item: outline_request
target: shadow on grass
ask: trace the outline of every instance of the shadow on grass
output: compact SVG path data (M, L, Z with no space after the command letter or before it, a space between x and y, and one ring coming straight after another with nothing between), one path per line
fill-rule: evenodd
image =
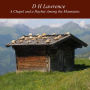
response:
M84 70L85 69L90 68L90 66L89 65L81 64L77 64L75 65L74 66L74 71Z

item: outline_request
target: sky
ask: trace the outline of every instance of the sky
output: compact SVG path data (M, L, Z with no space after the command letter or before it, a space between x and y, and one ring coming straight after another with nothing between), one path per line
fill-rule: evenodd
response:
M39 27L43 25L47 25L51 27L59 27L68 22L72 21L79 24L80 26L84 27L86 23L87 24L90 24L90 19L0 19L0 23L3 23L7 25L8 26L12 26L16 24L23 24L27 25L32 28L34 28Z

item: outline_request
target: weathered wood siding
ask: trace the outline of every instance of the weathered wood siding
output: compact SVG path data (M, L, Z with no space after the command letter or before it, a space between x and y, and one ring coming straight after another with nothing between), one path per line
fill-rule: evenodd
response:
M65 48L64 51L64 70L73 70L74 64L74 57L75 53L74 55L74 49L73 49L69 47L70 48Z
M45 71L49 71L49 63L50 65L49 61L49 57L43 56L30 56L28 57L17 57L17 70L21 71L24 70L34 70Z
M18 71L29 70L33 71L32 70L38 71L36 70L43 71L50 71L50 57L46 54L47 52L46 53L46 48L44 47L35 47L31 46L33 47L27 46L17 46L19 47L15 46L17 47L12 47L15 49L16 55L17 70Z
M72 70L74 65L74 49L73 49L69 47L65 48L62 48L58 50L57 51L57 52L51 55L51 69L52 71L56 70L59 71L57 70L61 71Z
M38 47L31 46L33 47L29 46L20 46L16 47L18 46L14 47L14 48L16 52L16 56L17 70L21 71L24 70L34 70L38 71L36 70L43 71L61 71L72 70L74 65L74 48L70 46L66 43L67 44L64 44L61 46L58 45L58 47L51 47L53 48L45 47L46 46L41 47L37 46Z

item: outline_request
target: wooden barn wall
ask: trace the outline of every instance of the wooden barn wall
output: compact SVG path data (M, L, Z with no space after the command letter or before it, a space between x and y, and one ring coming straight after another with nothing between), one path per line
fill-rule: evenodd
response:
M33 46L14 46L16 47L12 47L15 49L16 53L17 56L20 57L33 56L37 55L38 56L46 56L48 54L47 50L48 52L47 47L41 46L38 47L37 45L37 47Z
M57 51L55 54L51 54L51 69L52 71L56 70L59 71L57 70L61 71L72 70L74 65L74 49L73 49L69 47L63 48L65 47L62 48L58 50Z
M58 71L72 70L74 65L74 48L66 44L63 45L59 47L55 47L51 48L49 47L30 47L26 46L14 47L14 48L16 52L16 58L17 66L17 70L35 70L44 71L48 71L52 70L52 71L56 70L54 71L58 70L56 71L60 70ZM65 45L67 46L64 46Z
M16 47L14 48L16 52L16 56L17 68L18 71L29 70L31 71L32 70L38 71L36 70L43 71L50 71L50 57L47 55L46 54L45 48L39 47L41 48L37 48L33 47L32 48L26 47L18 47L20 48Z
M45 71L49 71L49 63L50 65L49 61L49 57L43 56L31 56L27 57L23 57L25 58L21 57L17 57L17 68L19 71L26 70L34 70Z

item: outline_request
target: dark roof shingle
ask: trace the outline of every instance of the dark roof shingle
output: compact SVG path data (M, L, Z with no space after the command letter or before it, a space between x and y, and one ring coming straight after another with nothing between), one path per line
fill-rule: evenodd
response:
M20 38L16 40L12 40L11 43L9 43L6 45L7 47L17 45L50 45L58 42L65 39L66 38L71 37L69 36L73 36L72 34L68 33L64 34L60 34L56 35L57 34L51 35L47 35L44 33L41 35L33 35L30 33L29 35L20 37ZM80 40L81 42L83 42L84 45L85 43L84 42ZM80 39L76 38L77 39L79 40ZM75 38L76 37L74 37L74 38Z

